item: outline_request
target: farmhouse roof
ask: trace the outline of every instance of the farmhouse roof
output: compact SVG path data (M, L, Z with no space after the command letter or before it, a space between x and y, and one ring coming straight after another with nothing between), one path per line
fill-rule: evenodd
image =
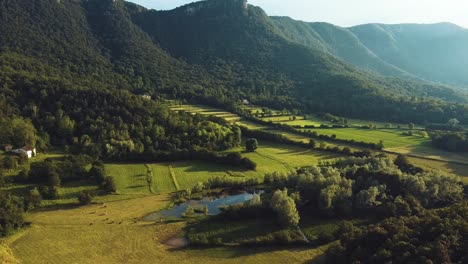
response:
M30 146L25 146L21 148L22 150L27 151L32 151L36 148L34 148Z

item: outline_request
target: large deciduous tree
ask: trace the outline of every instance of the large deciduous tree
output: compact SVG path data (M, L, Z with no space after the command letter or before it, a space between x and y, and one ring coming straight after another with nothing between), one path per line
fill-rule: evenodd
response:
M271 207L278 215L280 223L285 226L295 226L299 223L300 217L295 204L294 200L288 196L287 188L283 190L279 190L275 191L271 200Z
M248 140L247 140L245 144L246 144L246 150L250 152L254 152L258 147L258 143L257 139L253 138L252 138Z

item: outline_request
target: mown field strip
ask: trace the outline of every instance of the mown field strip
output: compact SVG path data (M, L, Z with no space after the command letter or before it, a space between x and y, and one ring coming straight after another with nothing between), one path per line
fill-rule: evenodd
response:
M171 164L170 166L169 164L168 169L171 176L171 178L173 182L174 186L178 192L180 189L180 187L176 178L176 175Z
M377 130L354 128L339 128L335 129L308 129L305 131L310 131L329 136L336 135L338 139L352 140L359 141L374 143L378 143L381 139L384 143L384 147L387 148L399 147L408 146L415 146L427 143L431 140L430 139L421 137L420 135L408 136L402 135L402 133L407 131L401 130L385 130L381 129Z
M292 168L289 164L285 162L280 159L278 159L272 156L268 155L264 153L261 152L263 152L262 149L260 149L256 151L258 155L262 156L273 161L273 162L277 162L284 166L286 170L291 170Z
M177 190L173 182L170 172L168 168L168 165L164 164L149 164L153 172L153 188L156 193L168 193L173 192Z
M106 164L106 171L108 175L114 177L115 183L116 183L117 191L122 194L145 194L149 193L146 177L147 169L143 164Z

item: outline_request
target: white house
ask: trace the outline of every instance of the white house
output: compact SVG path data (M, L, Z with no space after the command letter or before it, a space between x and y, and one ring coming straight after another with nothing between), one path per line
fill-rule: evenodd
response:
M23 154L27 156L29 160L29 158L36 157L37 153L35 148L27 146L25 146L19 149L15 149L10 152L20 155Z
M245 99L241 102L245 105L249 105L251 103L246 99Z

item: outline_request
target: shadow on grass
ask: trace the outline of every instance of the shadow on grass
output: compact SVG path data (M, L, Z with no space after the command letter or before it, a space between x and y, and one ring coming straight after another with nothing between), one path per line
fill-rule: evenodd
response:
M207 163L197 162L197 164L187 164L185 171L186 172L197 172L218 173L224 173L228 170L232 171L245 172L249 170L243 168L215 163ZM174 165L174 169L181 168L179 167L184 167L184 165L180 166L178 165ZM177 175L177 170L176 172L176 177Z
M197 255L210 258L229 259L234 259L242 257L254 256L258 254L269 253L277 251L282 251L286 250L293 253L296 252L300 252L304 250L309 250L318 248L319 247L291 246L268 246L235 246L213 247L193 247L189 246L185 248L172 248L167 251L174 252L190 252L190 255ZM324 257L325 256L322 254L312 258L312 259L303 263L323 263Z
M131 189L135 189L139 188L148 187L144 185L132 185L134 186L129 186L126 188Z
M49 212L59 210L57 209L64 210L70 210L75 209L80 207L82 206L78 204L78 199L76 203L70 203L56 204L52 204L40 207L33 210L31 211L34 212Z

